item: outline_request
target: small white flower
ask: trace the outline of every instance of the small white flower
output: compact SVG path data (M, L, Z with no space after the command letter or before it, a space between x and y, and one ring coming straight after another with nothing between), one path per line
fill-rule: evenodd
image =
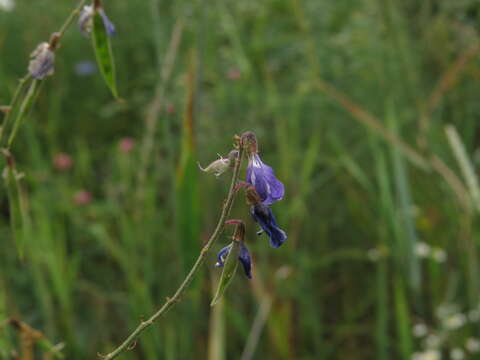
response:
M431 252L431 248L427 243L423 242L418 242L415 246L415 254L419 257L425 257L429 256Z
M0 10L5 11L11 11L14 9L15 5L15 1L13 0L0 0Z
M434 248L432 254L432 258L439 263L442 263L446 261L447 257L445 250L438 248Z
M474 353L480 351L480 340L476 339L478 338L472 338L472 337L467 339L465 347L469 352Z
M462 349L458 348L455 348L451 350L450 355L451 359L454 360L463 360L465 356L464 357L464 352Z
M477 322L480 321L480 311L478 310L473 310L468 313L468 317L469 321L473 322Z
M467 319L465 315L460 313L459 313L448 316L443 322L443 324L448 330L453 330L457 329L461 327L466 323Z
M440 351L436 350L426 350L422 355L422 360L439 360L441 359L441 355Z
M434 334L431 334L427 336L424 343L426 347L430 349L437 348L441 345L441 338L438 336Z
M381 253L379 249L377 248L372 248L367 251L367 256L370 261L375 262L379 260L381 256Z
M411 359L412 360L423 360L423 354L424 353L416 352L412 354Z
M459 312L459 308L457 304L441 304L436 310L436 314L438 318L442 319L446 318L446 317Z
M428 329L426 325L422 323L417 323L419 324L415 324L413 328L413 333L415 337L422 337L428 334Z

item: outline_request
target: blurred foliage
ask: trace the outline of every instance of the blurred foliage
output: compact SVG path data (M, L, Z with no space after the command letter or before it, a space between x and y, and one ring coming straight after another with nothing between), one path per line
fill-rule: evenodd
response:
M7 187L0 194L0 354L6 360L19 345L16 335L1 322L14 316L42 332L53 343L64 342L66 359L82 359L108 352L175 290L215 225L229 180L196 172L195 161L206 164L231 150L232 136L252 129L258 136L262 158L286 185L286 198L272 206L278 221L290 237L280 249L270 249L266 237L257 237L242 196L238 198L231 216L247 220L249 245L254 261L253 281L237 275L218 309L208 307L217 281L214 252L181 303L144 334L125 359L240 359L317 359L421 359L425 355L473 358L479 328L478 209L475 184L479 158L479 3L473 0L334 0L220 0L212 2L150 0L138 2L104 0L104 5L119 34L111 40L116 62L119 101L114 100L97 72L81 71L95 58L90 42L72 25L58 49L54 76L46 80L32 112L19 129L12 150L19 174L14 190L21 195L22 231L12 227ZM8 104L20 77L25 74L30 52L55 31L73 8L75 1L17 0L13 11L0 11L0 105ZM214 246L216 251L228 243L227 234ZM424 165L410 161L418 154Z

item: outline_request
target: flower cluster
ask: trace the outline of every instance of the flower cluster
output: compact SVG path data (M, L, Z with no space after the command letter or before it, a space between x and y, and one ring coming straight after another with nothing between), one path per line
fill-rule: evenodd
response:
M450 359L456 360L460 360L468 358L477 358L480 353L480 339L475 337L469 336L469 327L475 328L480 320L480 305L465 313L461 312L458 304L448 303L439 306L435 311L436 319L436 326L429 326L424 322L418 322L413 326L412 331L413 336L418 339L420 345L420 349L412 354L411 360L439 360L443 358L442 354L448 352Z
M277 201L283 199L285 190L283 183L277 179L272 168L264 163L262 161L258 153L258 146L256 136L251 132L246 132L239 138L240 146L245 152L248 159L248 163L246 171L246 180L237 188L244 187L247 201L247 203L250 207L250 213L254 221L260 225L261 229L257 234L260 235L264 233L269 237L270 246L274 248L280 247L287 239L287 235L279 226L270 206ZM227 158L220 157L205 168L199 166L202 171L212 173L218 177L233 166L240 153L236 150L230 152ZM234 235L234 241L239 241L239 246L238 261L242 264L246 276L250 279L252 276L252 263L250 254L245 244L243 231L240 237ZM217 255L218 262L215 265L222 268L225 264L226 258L232 249L233 243L221 249ZM243 221L239 220L231 220L226 223L231 223L240 224L244 227Z

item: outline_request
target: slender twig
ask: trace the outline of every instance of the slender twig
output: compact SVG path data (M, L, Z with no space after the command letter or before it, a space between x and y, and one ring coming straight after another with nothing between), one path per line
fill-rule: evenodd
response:
M158 311L151 316L148 320L142 321L137 327L126 339L121 345L107 355L98 355L105 360L110 360L115 358L123 352L128 350L129 344L135 341L144 330L152 325L159 317L163 315L173 306L180 301L182 295L199 270L206 258L208 252L214 243L220 236L224 228L224 224L231 210L236 193L235 188L239 176L241 163L243 156L243 149L241 146L235 164L232 179L227 197L223 205L221 215L214 231L208 241L202 249L196 261L188 274L176 291L173 296L168 298Z

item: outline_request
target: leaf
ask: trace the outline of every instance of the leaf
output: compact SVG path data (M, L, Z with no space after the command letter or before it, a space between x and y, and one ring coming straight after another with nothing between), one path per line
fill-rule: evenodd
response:
M118 98L117 87L116 89L115 66L114 59L109 36L104 25L100 12L96 11L93 18L92 40L96 58L99 69L106 84L109 88L115 98Z
M5 114L3 121L0 128L0 146L3 146L4 138L9 131L10 125L10 119L14 117L19 111L21 103L22 96L26 88L26 86L31 78L30 76L26 76L20 80L20 82L16 89L11 102L9 106L8 105L8 110Z
M40 91L42 81L40 80L33 79L24 98L21 103L18 112L15 117L12 130L8 139L8 148L10 148L23 120L27 115L28 112L37 98Z
M231 248L226 258L222 274L219 283L216 294L210 305L213 306L221 299L223 295L230 283L235 274L236 270L238 266L238 259L240 251L240 243L237 241L232 241Z
M19 179L18 175L13 167L7 166L6 171L5 183L7 188L7 194L9 203L10 219L11 230L12 230L16 245L19 257L23 259L24 249L24 233L23 228L25 216L24 210L22 205Z

